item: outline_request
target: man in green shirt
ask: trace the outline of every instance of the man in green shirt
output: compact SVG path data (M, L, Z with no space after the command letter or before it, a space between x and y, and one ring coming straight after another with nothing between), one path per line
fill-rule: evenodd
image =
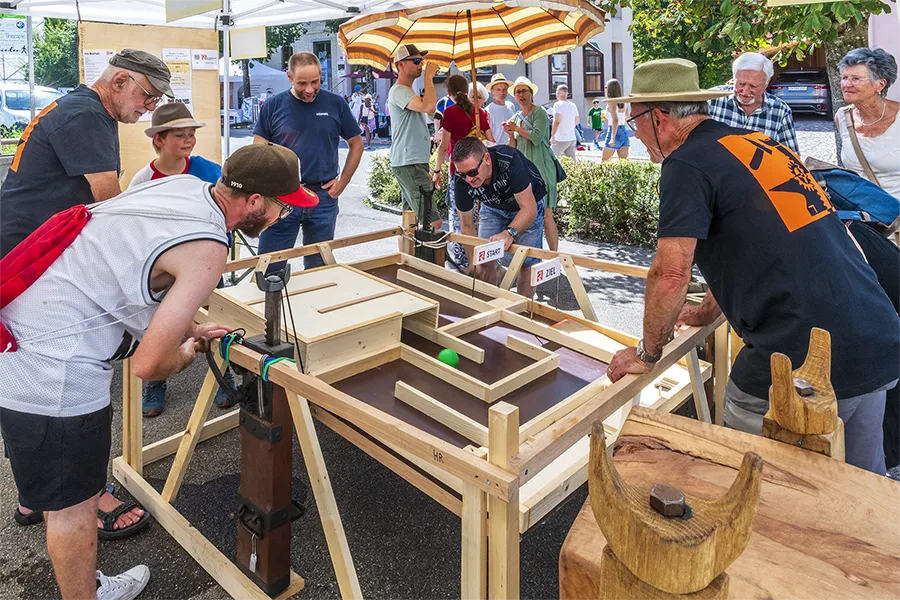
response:
M435 112L436 96L433 78L437 71L437 65L423 60L428 51L421 52L412 44L399 45L394 55L398 80L391 88L388 99L392 123L392 144L390 152L391 166L401 188L403 210L415 210L419 224L429 222L436 229L441 226L441 219L433 204L430 216L424 214L425 198L434 191L429 165L431 145L425 115ZM421 98L412 88L413 81L423 74L424 69L424 94Z
M595 98L592 102L592 106L588 113L592 129L594 132L594 146L597 150L601 150L601 148L598 141L603 130L603 110L599 99Z

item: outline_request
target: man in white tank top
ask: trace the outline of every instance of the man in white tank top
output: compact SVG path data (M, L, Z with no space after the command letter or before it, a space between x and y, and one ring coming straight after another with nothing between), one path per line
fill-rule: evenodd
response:
M315 195L300 187L297 155L284 147L270 144L241 147L225 162L222 178L214 187L191 176L175 176L137 186L111 200L90 206L90 219L69 247L34 283L0 311L0 320L16 339L18 350L0 353L0 423L22 505L46 513L48 549L62 598L134 598L147 582L150 573L143 565L129 571L125 584L106 594L97 576L97 500L105 482L110 450L110 404L111 362L133 354L133 373L144 380L164 379L185 369L195 358L201 340L221 337L230 330L216 323L194 324L194 314L218 283L227 259L226 231L237 228L252 238L297 207L314 201Z

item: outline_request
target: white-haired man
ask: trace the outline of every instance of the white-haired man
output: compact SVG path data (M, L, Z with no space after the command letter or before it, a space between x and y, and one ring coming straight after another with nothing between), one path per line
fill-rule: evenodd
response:
M610 103L632 103L632 117L627 123L646 147L653 162L662 163L657 252L647 278L642 341L636 347L617 352L606 371L613 383L629 373L646 373L654 368L677 323L699 326L713 322L722 312L746 344L736 358L725 392L724 422L731 427L760 435L771 383L770 359L773 352L787 354L795 366L806 358L811 327L828 329L832 342L831 379L845 427L846 463L884 475L885 470L882 429L886 393L900 378L900 319L865 259L855 248L829 199L794 152L762 133L733 128L708 118L708 100L727 93L699 89L696 65L680 58L646 62L635 69L630 96L606 99ZM700 307L683 306L694 261L710 286Z
M799 147L796 136L791 109L783 100L765 91L774 73L772 61L763 55L755 52L745 52L733 62L734 94L709 101L710 117L731 126L760 132L789 147L795 152L799 154Z

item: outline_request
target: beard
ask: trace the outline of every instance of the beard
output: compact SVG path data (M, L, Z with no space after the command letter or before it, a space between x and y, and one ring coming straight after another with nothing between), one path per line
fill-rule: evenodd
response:
M267 205L264 203L262 207L257 211L246 215L242 221L237 224L236 228L245 235L256 239L262 232L271 225L267 216Z

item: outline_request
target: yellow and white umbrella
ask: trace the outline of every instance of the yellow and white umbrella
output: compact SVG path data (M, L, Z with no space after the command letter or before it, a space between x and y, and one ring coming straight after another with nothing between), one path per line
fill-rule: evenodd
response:
M518 0L507 3L493 0L477 0L462 2L447 2L419 8L393 11L356 17L340 26L339 41L350 64L364 64L380 69L387 69L397 45L412 43L419 49L429 51L428 60L447 70L452 60L461 69L471 69L474 62L479 66L515 64L520 54L527 63L551 54L568 51L581 45L604 30L605 12L585 0Z

